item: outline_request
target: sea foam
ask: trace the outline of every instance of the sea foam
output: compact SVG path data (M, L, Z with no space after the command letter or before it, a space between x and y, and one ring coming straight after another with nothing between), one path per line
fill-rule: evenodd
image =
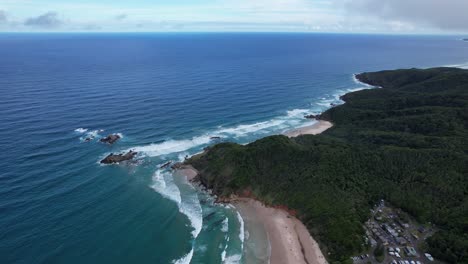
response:
M240 226L239 231L239 238L241 242L241 250L243 250L245 236L244 221L240 213L237 210L237 218L239 222Z
M78 128L74 130L75 132L80 133L84 133L89 130L86 128Z
M146 155L150 157L156 157L170 154L175 153L184 152L201 145L208 144L210 141L210 137L206 135L207 136L200 136L185 140L171 140L165 141L161 143L144 146L140 146L132 148L130 148L138 152L144 153Z
M201 230L203 221L202 214L202 210L200 202L198 198L196 190L189 183L185 183L192 189L189 192L181 194L180 189L174 181L173 176L170 172L165 172L161 170L157 170L153 176L153 182L151 186L152 188L166 198L173 201L178 205L179 211L183 214L187 216L193 228L192 235L194 239L197 237Z
M190 252L181 258L177 260L173 261L173 264L189 264L193 256L194 251L193 248Z
M219 127L211 131L198 136L193 137L190 139L182 139L178 140L172 139L160 143L156 143L144 146L139 146L128 149L127 151L131 149L144 155L150 157L163 157L161 156L176 154L179 160L183 160L184 157L188 155L192 155L200 151L203 147L215 142L210 137L214 135L229 139L239 139L253 137L257 137L268 134L279 133L287 129L292 129L305 122L304 115L315 113L314 111L306 109L296 109L287 111L285 115L274 118L270 120L258 122L250 124L242 124L230 127Z
M221 231L225 233L228 232L229 228L229 221L227 220L230 220L226 217L223 221L222 224Z
M152 188L164 197L173 201L176 202L179 207L182 202L181 194L179 189L174 182L172 176L170 173L161 171L162 170L157 170L154 174L152 179L153 181L151 188Z

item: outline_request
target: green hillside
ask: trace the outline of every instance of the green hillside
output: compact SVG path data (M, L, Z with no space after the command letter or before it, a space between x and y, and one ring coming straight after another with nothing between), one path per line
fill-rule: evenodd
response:
M202 155L197 156L187 161L201 172L200 181L219 195L226 195L248 191L260 200L273 205L284 205L297 211L300 218L319 242L325 255L332 261L347 261L352 254L360 251L364 240L362 224L369 216L369 210L376 201L384 199L408 212L422 222L435 223L441 230L427 241L431 252L435 257L453 263L468 263L468 70L449 68L435 68L423 70L415 69L364 73L357 76L361 81L384 88L358 91L342 96L346 104L335 107L322 114L321 118L333 122L335 126L318 136L302 136L291 139L284 136L271 136L244 146L231 143L221 143L210 148Z

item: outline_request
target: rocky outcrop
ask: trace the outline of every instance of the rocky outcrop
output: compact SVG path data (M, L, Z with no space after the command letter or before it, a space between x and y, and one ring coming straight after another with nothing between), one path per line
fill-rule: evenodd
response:
M106 136L108 137L102 138L101 137L100 142L111 144L115 143L117 141L121 138L118 134L112 134L110 135Z
M179 169L183 169L185 165L183 164L185 163L179 162L175 163L170 167L175 170Z
M123 161L132 160L137 154L137 152L131 150L125 154L114 154L112 153L107 156L107 157L100 161L100 163L105 164L113 164L118 163Z
M172 161L169 161L160 166L160 170L161 169L165 168L171 165L172 163Z
M304 118L309 119L316 119L320 116L319 115L315 115L311 114L309 115L305 115Z

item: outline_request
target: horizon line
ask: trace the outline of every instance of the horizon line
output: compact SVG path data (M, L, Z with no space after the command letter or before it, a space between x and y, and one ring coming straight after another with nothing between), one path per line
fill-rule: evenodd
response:
M0 31L0 34L318 34L341 35L391 35L398 36L398 35L407 36L463 36L468 34L458 33L422 33L412 32L414 33L404 32L341 32L299 31Z

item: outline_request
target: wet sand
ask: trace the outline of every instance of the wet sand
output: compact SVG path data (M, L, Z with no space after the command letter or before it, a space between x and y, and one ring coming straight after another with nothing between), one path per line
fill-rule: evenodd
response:
M296 218L292 216L285 210L267 207L258 201L248 198L238 198L231 201L245 219L255 219L261 223L267 234L270 247L270 264L325 264L327 262L318 245L313 239L305 226Z

